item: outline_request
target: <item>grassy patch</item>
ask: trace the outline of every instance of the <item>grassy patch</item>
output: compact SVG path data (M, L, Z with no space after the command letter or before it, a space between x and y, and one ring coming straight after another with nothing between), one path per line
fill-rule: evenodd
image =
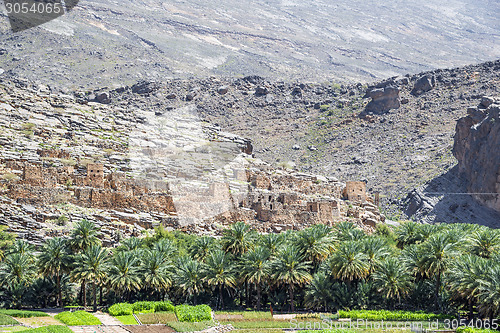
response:
M453 316L439 314L427 313L420 311L415 312L405 311L372 310L360 310L344 311L340 310L339 313L339 317L342 318L361 319L378 321L382 320L387 321L422 321L435 320L452 319Z
M200 331L212 327L216 326L215 322L211 321L204 321L200 322L169 322L166 324L177 332L185 332Z
M176 315L174 313L170 312L160 312L156 313L138 314L137 316L139 319L143 324L165 324L168 322L173 322L177 321Z
M61 312L54 317L69 326L93 325L99 325L102 323L96 317L91 314L84 311L78 311L74 312Z
M136 325L138 324L136 320L133 315L119 315L121 316L116 316L114 317L122 323L122 324L127 325Z
M73 333L72 330L65 326L55 325L51 326L47 326L33 329L26 330L22 332L31 333Z
M21 318L42 317L46 317L49 315L45 313L40 311L17 310L13 309L0 309L0 314L4 314L9 316Z
M21 326L12 326L8 327L0 327L0 333L17 332L24 331L28 329L27 327Z
M4 314L0 314L0 325L15 325L20 324L17 321L9 316Z
M220 320L220 323L224 325L231 324L234 328L239 329L246 329L269 328L291 328L291 324L289 320L283 320L263 319L259 319L255 319L229 320Z
M215 314L218 315L242 315L244 319L272 319L272 314L268 311L216 311Z

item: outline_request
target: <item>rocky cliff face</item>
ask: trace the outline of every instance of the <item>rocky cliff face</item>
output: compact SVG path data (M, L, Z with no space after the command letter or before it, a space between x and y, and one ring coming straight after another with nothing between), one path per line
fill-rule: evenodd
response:
M489 97L483 97L480 104L477 108L469 108L467 116L460 119L457 123L453 151L454 156L458 159L458 171L460 175L465 181L468 190L475 199L487 206L499 212L500 212L500 119L499 115L500 109L499 105L494 104L496 99Z
M107 94L99 103L81 97L54 93L28 81L4 81L0 86L0 225L8 225L8 230L38 245L45 237L66 236L71 229L68 225L83 218L93 221L99 226L104 244L111 245L123 237L135 236L158 225L198 233L220 234L227 225L242 220L264 232L277 232L289 229L301 229L316 223L332 224L342 220L350 220L366 230L385 220L367 192L365 182L341 182L337 179L298 172L286 167L276 168L254 157L250 140L222 131L220 127L201 121L195 106L175 105L166 108L139 103L122 97L122 106L105 104L114 94L96 93L91 99ZM152 86L143 84L132 87L136 92L151 93ZM228 93L221 88L214 93L220 95Z

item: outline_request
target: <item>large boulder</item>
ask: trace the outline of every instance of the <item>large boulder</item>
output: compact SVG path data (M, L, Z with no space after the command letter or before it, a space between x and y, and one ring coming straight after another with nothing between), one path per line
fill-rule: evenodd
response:
M435 85L435 77L430 75L425 75L418 79L415 83L413 89L411 93L415 96L419 96L424 93L433 89Z
M400 107L399 88L392 86L388 86L383 88L375 88L370 90L367 95L373 99L366 105L365 112L371 112L377 114L384 113L392 109L396 109Z
M490 104L487 109L481 109L485 105L482 103L481 108L474 109L469 107L468 111L468 115L458 120L456 127L456 134L454 140L453 154L458 161L458 169L459 173L467 183L468 192L481 203L499 212L500 210L500 106L495 104Z

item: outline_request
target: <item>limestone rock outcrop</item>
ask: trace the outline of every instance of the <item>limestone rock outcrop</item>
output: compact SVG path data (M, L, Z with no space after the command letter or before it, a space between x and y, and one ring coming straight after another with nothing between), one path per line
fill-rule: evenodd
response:
M454 142L453 153L458 161L458 170L461 177L465 180L467 188L474 198L483 204L495 210L500 212L500 119L499 115L500 109L500 105L494 104L492 98L482 98L480 105L476 108L469 108L467 116L458 120L456 128L456 133Z
M366 105L365 112L371 112L377 114L384 113L392 109L396 109L400 107L399 88L394 86L389 85L389 86L382 88L376 88L372 89L368 92L368 96L373 99Z

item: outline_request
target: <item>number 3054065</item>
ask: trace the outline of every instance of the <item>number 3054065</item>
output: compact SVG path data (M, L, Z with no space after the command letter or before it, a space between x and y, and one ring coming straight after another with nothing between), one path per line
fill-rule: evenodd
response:
M482 329L490 329L494 330L498 329L499 325L497 318L492 320L491 321L487 319L483 320L479 319L475 320L471 320L469 321L465 319L459 319L461 320L455 319L451 320L447 318L444 322L445 329L456 329L459 327L468 327Z
M8 14L62 14L64 11L61 3L46 3L42 2L38 3L13 3L7 2L5 4Z

